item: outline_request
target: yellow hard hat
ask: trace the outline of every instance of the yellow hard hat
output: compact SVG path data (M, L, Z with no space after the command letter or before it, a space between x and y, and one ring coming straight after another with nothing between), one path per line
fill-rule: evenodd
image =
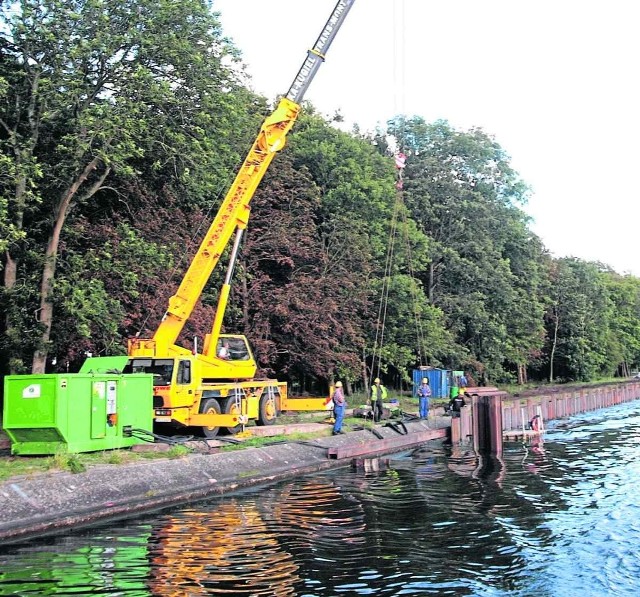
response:
M342 385L343 385L341 381L337 381L335 384L335 388L342 387Z
M375 378L374 383L380 383L380 378Z

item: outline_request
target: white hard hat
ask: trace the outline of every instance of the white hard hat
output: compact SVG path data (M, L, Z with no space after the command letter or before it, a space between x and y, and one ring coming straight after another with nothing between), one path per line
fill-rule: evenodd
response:
M380 383L380 378L375 378L374 383Z
M341 381L337 381L335 384L335 388L342 387L342 385L343 385Z

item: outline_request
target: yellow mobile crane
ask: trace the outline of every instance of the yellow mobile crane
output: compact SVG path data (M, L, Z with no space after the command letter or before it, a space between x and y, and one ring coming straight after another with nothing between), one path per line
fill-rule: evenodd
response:
M243 232L248 222L252 197L276 153L284 147L287 135L298 117L304 95L321 64L327 51L355 0L340 0L299 70L286 96L282 98L274 112L266 118L249 152L175 294L170 298L168 309L152 338L133 338L128 343L129 359L123 373L145 372L154 374L154 421L180 426L200 427L206 437L214 437L221 427L233 432L253 419L260 425L273 424L279 410L327 410L328 399L289 399L286 383L271 379L255 379L257 366L246 337L241 335L221 334L221 327L229 296L231 280ZM235 237L211 332L206 335L201 353L178 346L176 342L222 254L235 232Z

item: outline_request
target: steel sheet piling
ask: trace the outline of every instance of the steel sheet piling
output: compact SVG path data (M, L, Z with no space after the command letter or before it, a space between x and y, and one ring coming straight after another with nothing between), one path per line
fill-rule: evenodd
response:
M555 393L542 394L538 396L524 398L514 397L503 397L501 423L505 431L522 429L522 420L525 416L528 422L535 414L541 413L544 421L557 419L624 403L640 398L640 382L633 381L578 388Z

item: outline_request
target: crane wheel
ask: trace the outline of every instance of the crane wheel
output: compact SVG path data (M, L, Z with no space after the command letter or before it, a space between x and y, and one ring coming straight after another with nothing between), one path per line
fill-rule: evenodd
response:
M257 425L262 426L271 425L275 423L277 416L277 403L278 397L275 393L271 396L264 394L260 397L259 408L259 416L257 421Z
M223 405L225 414L230 414L241 415L242 413L240 402L234 398L230 397L225 401ZM242 426L240 424L233 427L227 427L221 428L229 434L234 435L242 430Z
M221 410L219 402L214 398L209 398L202 401L200 407L200 413L205 414L221 414ZM220 428L216 426L217 427L201 427L201 431L204 437L209 439L214 438L218 435Z

